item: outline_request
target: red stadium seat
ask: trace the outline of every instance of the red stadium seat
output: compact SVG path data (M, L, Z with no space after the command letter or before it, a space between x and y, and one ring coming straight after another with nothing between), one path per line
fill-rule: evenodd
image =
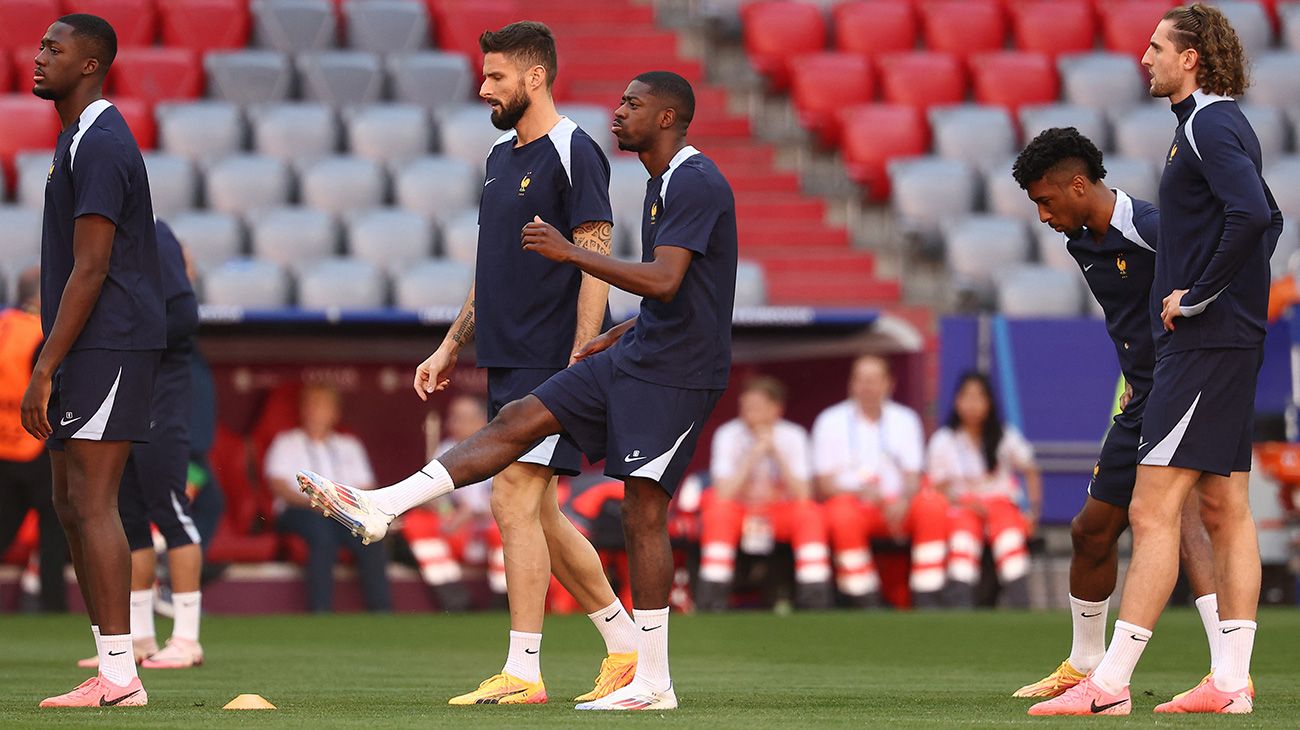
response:
M883 99L887 102L910 105L922 108L938 105L961 103L966 100L967 92L965 72L960 61L954 55L921 51L882 55L877 62Z
M907 0L863 0L855 2L846 2L835 6L833 11L835 44L839 50L874 56L881 53L905 51L915 49L918 29L916 16L912 6Z
M153 104L143 99L126 97L109 97L122 115L133 135L139 148L143 150L152 150L156 144L156 124L153 112Z
M67 13L88 13L102 17L112 25L117 36L119 48L130 46L148 46L154 43L157 33L157 10L155 0L65 0L63 10Z
M212 50L241 48L247 45L250 26L250 19L247 0L167 0L160 5L163 44L170 47L186 48L200 52Z
M970 60L975 100L982 104L1002 106L1015 115L1021 106L1052 103L1058 98L1059 82L1055 65L1050 57L1043 53L1004 51L975 55Z
M893 159L925 154L929 147L930 133L924 114L916 106L893 104L869 104L849 107L839 112L844 134L841 150L849 176L867 189L867 195L876 200L888 199L889 194L888 163Z
M921 10L926 46L932 50L952 53L964 58L972 53L1003 49L1006 32L1006 25L1001 7L995 3L975 2L965 2L957 0L943 0L923 4Z
M1110 2L1100 3L1098 9L1101 15L1103 40L1106 49L1115 52L1133 55L1140 58L1148 48L1150 39L1165 12L1176 4L1171 0L1128 0L1123 2Z
M108 76L109 91L119 96L140 98L152 102L174 99L191 99L202 95L204 87L204 74L198 58L193 51L182 48L153 47L149 48L125 48L120 50Z
M839 52L821 52L798 57L791 63L791 96L802 125L817 136L821 143L829 147L839 145L840 127L837 112L845 106L869 102L874 95L874 81L869 61L862 55Z
M14 88L15 76L15 72L10 54L6 53L0 52L0 93L7 93Z
M0 96L0 164L11 184L14 180L13 160L16 154L24 151L50 149L55 148L62 125L52 103L35 97L27 93Z
M520 3L509 0L477 0L471 3L449 2L445 0L428 0L438 45L441 50L463 54L468 58L476 74L481 74L482 56L478 42L480 35L487 30L496 30L527 15Z
M1015 44L1020 50L1035 51L1055 56L1072 53L1088 52L1095 47L1096 21L1091 3L1086 0L1043 0L1035 2L1024 2L1013 7L1013 23Z
M782 91L789 87L790 62L797 56L822 50L826 45L827 29L820 7L812 4L776 0L768 2L756 2L742 7L741 16L746 51L753 66L768 79L774 90Z
M30 49L31 56L35 56L39 43L45 32L55 19L63 14L59 0L0 0L0 49Z

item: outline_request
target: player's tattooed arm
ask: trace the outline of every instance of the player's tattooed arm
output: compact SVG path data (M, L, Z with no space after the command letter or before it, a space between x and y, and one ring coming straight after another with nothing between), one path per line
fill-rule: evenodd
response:
M418 366L413 383L414 389L421 400L427 400L428 394L445 389L450 383L451 374L457 362L459 351L474 338L476 323L475 311L476 287L472 285L460 312L438 349Z
M605 282L588 274L583 273L577 304L577 317L572 351L576 353L581 347L600 333L608 301L609 285ZM587 221L573 230L574 245L587 251L603 256L609 256L612 246L612 223L605 221ZM576 361L576 357L571 355L570 364Z
M669 245L660 245L655 248L653 261L647 262L626 262L610 256L600 255L573 244L551 225L538 217L524 226L522 238L523 248L557 262L573 264L584 272L628 292L663 302L672 301L695 255L690 249Z
M455 343L458 349L473 339L476 327L475 308L475 301L471 293L471 298L467 299L458 318L449 332L448 339Z

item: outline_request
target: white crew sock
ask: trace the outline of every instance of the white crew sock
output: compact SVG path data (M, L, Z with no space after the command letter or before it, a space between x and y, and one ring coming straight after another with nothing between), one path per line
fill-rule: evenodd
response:
M201 607L201 591L181 593L174 593L172 597L175 614L175 620L172 633L174 638L197 642L199 637L199 631Z
M374 505L383 512L395 516L400 515L409 510L453 491L455 485L445 468L435 459L424 466L421 470L397 483L381 489L370 491L368 495Z
M1109 647L1104 657L1092 675L1092 680L1109 693L1118 693L1130 684L1133 672L1152 635L1152 631L1130 623L1117 620Z
M658 609L634 609L635 620L639 630L638 662L634 681L656 691L667 691L672 685L669 669L668 652L668 633L669 607Z
M637 627L619 600L615 599L611 604L595 612L587 615L601 634L605 642L608 654L628 653L637 651Z
M134 640L143 640L154 639L156 634L153 604L154 593L152 589L132 590L130 594L130 621L131 635Z
M1249 680L1250 664L1257 627L1255 620L1220 620L1218 641L1219 651L1219 662L1216 666L1213 674L1216 688L1225 692L1237 692L1247 687Z
M1211 593L1200 597L1195 600L1195 605L1200 615L1206 635L1210 653L1210 667L1212 672L1219 665L1220 651L1220 640L1217 598L1217 594Z
M101 637L99 625L91 625L91 630L94 641L96 654L98 655L101 650Z
M1105 637L1109 598L1096 602L1082 600L1070 595L1069 602L1071 607L1073 628L1072 645L1069 661L1074 668L1083 674L1087 674L1095 669L1106 652Z
M101 642L99 671L100 675L116 686L123 687L129 684L137 675L132 639L129 633L119 635L101 635Z
M542 633L534 633L520 632L511 630L509 634L510 639L508 656L502 672L534 684L540 679L540 646L542 638Z

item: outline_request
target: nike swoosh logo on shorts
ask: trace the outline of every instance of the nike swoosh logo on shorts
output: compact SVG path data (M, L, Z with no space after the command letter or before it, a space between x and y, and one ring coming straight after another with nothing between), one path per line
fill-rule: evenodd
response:
M66 426L82 419L82 417L75 417L77 418L67 419L65 418L60 420L60 426Z
M1086 266L1083 269L1085 272L1091 269L1095 264L1090 264Z
M484 187L486 187L496 180L496 178L492 178L490 179L489 179L485 182Z
M643 456L634 458L630 456L625 456L625 463L630 463L638 461L647 459L649 456Z

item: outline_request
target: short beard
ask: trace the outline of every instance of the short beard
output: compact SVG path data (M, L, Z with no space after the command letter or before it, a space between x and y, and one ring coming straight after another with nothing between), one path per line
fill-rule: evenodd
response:
M36 97L50 101L57 101L61 98L59 94L52 89L39 87L33 87L32 92Z
M500 109L493 109L491 116L491 122L497 128L504 131L514 129L529 108L531 102L528 96L522 91L508 102L502 102Z
M639 153L645 150L649 146L644 144L640 140L632 139L617 138L617 146L620 151Z
M1172 85L1168 85L1157 82L1153 82L1149 88L1149 93L1152 98L1169 98L1177 91Z

